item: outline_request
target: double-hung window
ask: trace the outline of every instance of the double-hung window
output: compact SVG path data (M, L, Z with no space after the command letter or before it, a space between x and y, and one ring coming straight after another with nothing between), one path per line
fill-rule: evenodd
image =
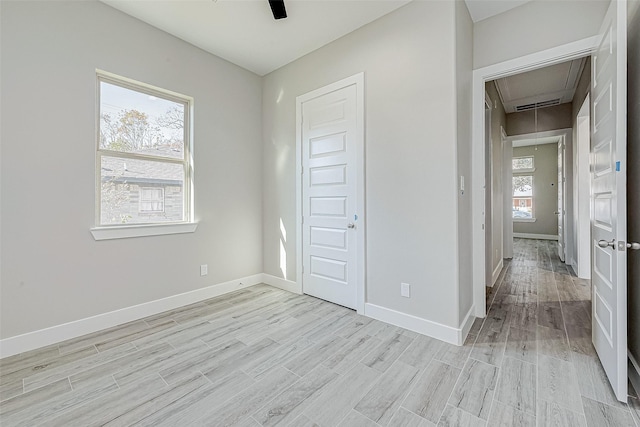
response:
M96 167L96 228L150 226L157 225L183 224L192 222L192 173L190 137L190 114L192 99L186 96L103 72L98 72L98 101Z

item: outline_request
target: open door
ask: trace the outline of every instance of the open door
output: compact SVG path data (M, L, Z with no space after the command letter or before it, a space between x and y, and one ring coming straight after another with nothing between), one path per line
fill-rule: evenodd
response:
M591 160L592 215L591 224L593 257L592 262L592 310L593 326L592 340L615 394L620 401L627 402L627 307L626 196L626 64L627 6L626 1L613 0L601 26L599 44L593 54L592 67L592 106L593 116L591 134Z

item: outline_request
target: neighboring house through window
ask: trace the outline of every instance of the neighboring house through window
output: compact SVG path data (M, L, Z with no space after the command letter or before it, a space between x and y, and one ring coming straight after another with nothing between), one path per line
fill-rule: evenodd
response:
M192 197L189 131L190 98L141 83L98 71L99 98L98 125L98 138L96 156L97 167L96 188L97 199L96 226L185 223L191 220L190 206Z

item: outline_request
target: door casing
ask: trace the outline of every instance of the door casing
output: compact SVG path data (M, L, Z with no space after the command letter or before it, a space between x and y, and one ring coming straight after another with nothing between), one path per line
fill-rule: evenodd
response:
M549 49L474 70L472 80L472 199L473 237L472 246L473 260L473 291L474 311L475 317L486 317L485 278L485 244L482 213L483 187L485 173L484 156L484 101L485 83L491 80L525 72L579 58L591 55L592 50L598 44L598 37L594 36Z
M354 142L356 153L357 180L355 184L357 193L356 202L357 222L358 232L356 236L357 249L356 267L357 271L356 288L357 292L356 299L356 310L358 314L364 315L366 295L366 226L365 203L365 157L364 142L365 138L364 119L364 73L362 72L296 97L296 151L295 155L296 161L296 281L304 293L303 270L303 225L302 221L303 211L303 184L302 179L303 175L302 142L302 106L304 102L317 97L352 85L356 86L356 106L357 133Z

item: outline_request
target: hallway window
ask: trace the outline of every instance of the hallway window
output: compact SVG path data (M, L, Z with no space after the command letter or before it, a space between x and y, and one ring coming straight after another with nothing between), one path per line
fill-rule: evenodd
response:
M514 173L532 172L535 170L534 165L534 156L526 156L524 157L514 157L512 160L512 168Z
M533 175L513 175L513 202L512 213L514 220L528 220L533 219Z

